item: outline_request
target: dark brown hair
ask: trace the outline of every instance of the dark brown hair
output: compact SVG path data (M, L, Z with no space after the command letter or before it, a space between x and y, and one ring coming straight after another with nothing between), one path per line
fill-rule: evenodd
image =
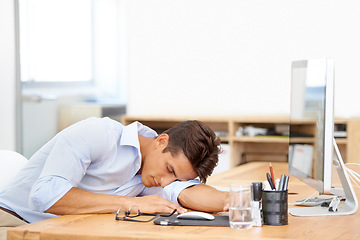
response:
M164 132L169 135L169 141L167 147L162 151L165 152L169 151L174 157L182 151L189 160L194 170L199 177L201 182L205 183L208 176L211 175L218 162L218 155L220 152L220 139L215 134L213 130L202 122L195 120L189 120L180 123Z

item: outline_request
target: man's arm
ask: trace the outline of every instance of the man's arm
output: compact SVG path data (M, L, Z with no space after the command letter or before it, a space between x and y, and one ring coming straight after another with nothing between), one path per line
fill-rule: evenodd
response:
M202 184L198 184L187 188L180 192L178 199L179 203L184 207L199 211L210 212L215 212L228 211L229 205L229 196L228 192L219 191L212 187L207 185Z
M45 212L58 215L73 214L102 213L115 213L119 208L130 209L128 208L136 204L142 212L151 213L170 213L176 208L178 213L182 213L186 211L185 209L157 195L151 195L140 197L132 197L112 195L102 194L89 192L78 188L73 187L59 200Z

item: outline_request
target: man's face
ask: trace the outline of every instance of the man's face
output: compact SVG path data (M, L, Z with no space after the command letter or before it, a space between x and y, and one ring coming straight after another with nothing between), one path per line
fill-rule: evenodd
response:
M177 156L172 156L170 152L163 153L163 149L167 146L168 140L167 136L160 135L156 140L155 146L153 150L149 153L147 155L143 161L141 176L142 183L147 187L156 187L160 186L164 188L167 185L171 183L176 180L180 180L185 181L196 178L197 176L196 172L193 169L189 160L185 156L182 152L176 155Z

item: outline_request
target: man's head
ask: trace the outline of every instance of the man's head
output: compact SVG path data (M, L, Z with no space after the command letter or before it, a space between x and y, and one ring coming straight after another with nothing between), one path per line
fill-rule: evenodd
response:
M220 152L220 139L216 137L216 136L212 129L200 121L193 120L189 120L180 123L164 132L169 136L169 140L167 146L162 152L170 152L172 156L177 156L180 154L184 154L186 158L190 161L192 167L199 177L201 182L205 183L208 176L210 176L218 162L218 155Z
M199 121L185 121L165 131L154 139L149 138L139 137L142 155L142 166L138 173L141 173L141 180L146 187L155 187L159 186L164 187L174 181L178 180L185 181L199 177L201 182L205 183L207 178L212 172L218 161L220 139L216 137L213 131L203 123Z

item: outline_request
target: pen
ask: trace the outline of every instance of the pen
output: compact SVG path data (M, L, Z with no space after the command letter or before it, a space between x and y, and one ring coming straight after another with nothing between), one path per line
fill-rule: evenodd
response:
M279 183L280 185L280 179L276 179L275 182L275 189L278 190L280 189Z
M283 190L286 191L288 186L289 176L285 176L284 185Z
M285 182L285 176L283 173L281 176L279 185L277 190L280 191L284 191L285 189L285 184L284 186Z
M275 188L275 179L273 170L271 162L270 161L269 166L271 177L271 179L273 183L273 184Z
M267 179L269 183L272 190L276 189L275 188L275 187L271 178L270 174L268 173L266 173Z

